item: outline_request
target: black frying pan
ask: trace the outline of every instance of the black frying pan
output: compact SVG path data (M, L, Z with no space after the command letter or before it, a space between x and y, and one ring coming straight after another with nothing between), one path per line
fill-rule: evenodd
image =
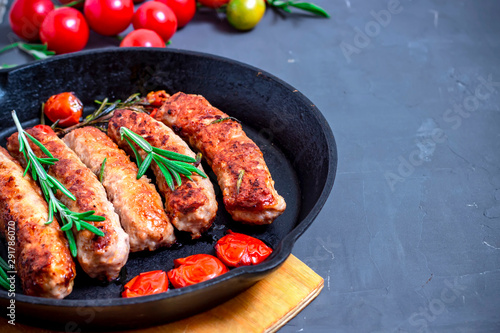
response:
M272 225L260 227L246 227L231 220L222 203L220 190L214 182L219 202L219 210L213 226L201 239L194 241L182 234L178 234L179 244L169 249L131 254L120 281L103 285L87 277L78 269L73 293L63 300L54 300L23 295L19 284L16 296L16 321L33 323L39 326L63 329L127 329L159 324L183 318L217 305L241 292L279 267L290 254L295 241L311 224L324 204L333 186L336 171L337 155L333 134L325 119L312 102L286 83L263 71L247 65L215 56L186 51L141 49L134 48L92 51L56 57L10 70L0 71L0 144L5 147L5 138L15 130L10 111L15 109L25 128L38 124L40 117L40 105L51 95L65 91L73 91L87 107L87 113L94 107L94 99L123 99L136 92L146 93L153 90L163 89L170 93L180 92L202 94L215 106L241 121L248 134L261 148L279 192L287 201L287 210ZM173 267L173 259L197 253L214 254L214 244L229 229L262 239L276 251L261 265L236 268L216 279L181 289L172 289L165 293L136 298L120 299L123 284L141 272L159 269L168 270ZM0 304L4 310L10 300L6 291L0 289Z

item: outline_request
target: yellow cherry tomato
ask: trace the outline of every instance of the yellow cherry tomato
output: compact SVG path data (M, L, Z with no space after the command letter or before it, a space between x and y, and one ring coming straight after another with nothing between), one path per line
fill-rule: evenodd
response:
M228 3L226 11L227 17L230 24L234 27L239 30L249 30L255 27L259 22L262 18L264 14L266 9L266 5L265 0L232 0Z

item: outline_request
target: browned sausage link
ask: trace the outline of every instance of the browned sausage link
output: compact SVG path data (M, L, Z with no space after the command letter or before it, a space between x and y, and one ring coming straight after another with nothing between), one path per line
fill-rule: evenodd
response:
M157 112L155 118L170 126L178 134L203 154L216 175L223 194L224 205L234 220L252 224L269 224L285 210L286 204L283 198L276 191L270 173L259 148L244 132L238 122L231 119L220 120L228 117L228 115L214 107L204 98L198 95L190 95L179 92L169 98Z
M39 189L34 181L28 176L23 177L23 170L17 161L12 158L4 148L0 147L0 228L5 236L9 247L14 248L16 269L22 283L23 290L26 295L62 299L71 293L75 276L75 265L71 257L67 241L57 222L57 221L45 226L48 216L48 209ZM11 244L15 236L15 245Z
M104 236L98 236L87 230L81 230L76 233L77 257L82 268L92 278L104 279L110 281L117 278L121 269L127 261L129 252L129 238L122 228L118 217L112 205L107 199L105 190L95 175L83 164L72 150L67 147L61 139L54 133L45 133L40 129L35 127L26 131L44 145L59 161L49 168L49 174L59 180L76 198L75 202L58 191L57 198L72 211L79 213L94 210L96 215L104 216L106 220L102 222L89 222L104 232ZM12 155L25 164L23 156L18 152L19 145L17 133L9 137L7 146ZM30 144L37 156L45 156L35 144Z
M102 175L102 183L106 190L108 196L120 218L121 223L130 238L130 248L132 252L148 249L152 251L162 246L170 246L176 241L173 229L164 210L161 198L154 186L146 176L136 179L138 169L135 163L131 162L129 158L105 133L94 127L85 127L74 130L65 136L63 140L78 156L84 164L88 167L99 177L104 159L106 160Z
M217 204L212 184L209 179L194 174L191 181L182 176L182 185L177 187L174 191L170 190L162 173L156 164L152 162L152 168L155 174L157 183L160 191L165 198L165 209L172 223L178 230L190 232L193 238L197 238L210 227L217 211ZM184 141L165 125L155 120L148 115L127 110L117 110L109 122L108 135L131 155L131 149L125 141L120 139L120 127L126 127L145 138L152 146L195 157L195 155ZM138 149L144 158L147 154L142 150Z

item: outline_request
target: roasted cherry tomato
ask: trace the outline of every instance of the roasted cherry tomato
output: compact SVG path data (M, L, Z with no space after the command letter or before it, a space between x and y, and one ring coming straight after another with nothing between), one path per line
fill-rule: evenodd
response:
M12 5L9 15L9 19L10 25L14 33L25 40L32 42L39 40L39 34L40 26L45 18L54 8L54 4L49 0L16 0Z
M32 128L34 128L39 130L44 134L49 134L54 133L54 132L50 126L44 125L37 125Z
M59 94L51 96L47 101L44 106L44 112L47 117L53 122L59 120L58 126L62 127L66 127L74 125L78 123L81 116L83 112L83 107L82 103L73 93L69 92L64 92Z
M120 47L165 47L165 43L161 37L155 32L151 30L145 29L138 29L129 33L121 42Z
M161 90L159 91L152 91L148 93L146 97L147 101L151 106L158 107L162 106L163 104L170 96L165 90Z
M256 238L240 233L235 233L229 230L227 235L223 237L216 243L215 248L217 257L226 265L229 267L236 267L259 264L263 261L272 253L272 249L260 240Z
M134 29L147 29L155 31L166 43L174 35L177 29L177 19L173 11L166 5L160 2L154 1L150 1L141 5L134 15L132 23L133 23Z
M179 28L184 26L191 21L194 16L196 12L196 0L155 0L155 1L161 2L167 5L174 13L177 19L177 24Z
M166 272L159 270L155 270L157 271L144 272L135 277L126 284L122 293L122 297L126 298L129 297L135 297L155 294L165 292L168 290L168 281L167 277Z
M192 255L185 258L175 259L174 264L175 268L171 270L167 273L170 281L175 288L180 288L191 285L211 279L228 272L228 268L218 259L212 255L204 254L195 254L197 255Z
M226 12L227 18L230 24L234 27L239 30L249 30L255 27L259 23L262 18L264 14L266 9L266 5L264 0L231 0L227 6Z
M134 8L132 0L86 0L84 6L84 12L90 26L93 30L102 35L109 36L114 36L125 30L131 23L134 12Z
M198 0L199 3L207 7L216 8L218 8L225 4L226 4L231 0Z
M89 28L83 15L76 9L68 7L61 7L50 12L44 20L40 28L40 38L43 44L47 44L48 49L59 54L74 52L82 50L87 44L89 36Z

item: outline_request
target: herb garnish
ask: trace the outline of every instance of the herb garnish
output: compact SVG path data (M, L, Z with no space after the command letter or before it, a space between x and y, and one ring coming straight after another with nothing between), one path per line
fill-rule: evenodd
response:
M324 17L329 18L330 16L324 9L313 3L304 2L300 1L295 1L287 0L289 1L275 0L267 0L267 3L273 8L280 9L288 13L292 12L289 7L292 7L306 11L316 15Z
M63 225L60 230L64 231L68 240L71 253L74 258L77 254L77 249L74 234L72 228L73 224L77 230L86 229L94 233L99 236L104 236L103 232L91 224L84 221L104 221L106 217L95 215L93 210L81 213L77 213L70 210L60 201L55 196L55 192L59 190L71 199L76 200L73 194L61 184L58 180L47 173L42 165L54 165L58 160L36 139L28 133L24 131L18 119L15 111L11 112L18 131L19 149L23 154L27 164L24 174L31 170L32 178L39 183L49 208L49 214L46 224L52 223L54 219L54 213L58 213ZM42 158L36 156L29 144L28 138L44 152L48 157Z
M6 263L4 259L0 257L0 286L8 290L10 289L10 282L8 281L8 277L6 273L6 271L10 271L8 270L12 268Z
M174 183L174 179L176 185L180 186L182 182L180 175L184 175L188 179L193 180L190 176L194 173L196 173L204 178L207 177L205 173L189 163L196 163L200 160L185 155L151 146L144 138L129 129L125 127L120 127L120 133L121 139L126 141L130 146L135 155L139 170L138 169L137 180L144 175L153 160L156 163L163 174L169 187L172 191L175 190ZM143 161L133 143L134 143L148 154Z
M107 159L108 158L104 158L103 162L102 162L99 175L99 179L102 184L103 181L105 166Z
M222 122L227 120L231 120L235 121L239 123L242 123L239 120L233 117L227 116L229 117L225 117L217 119L211 122L210 124L214 124Z

